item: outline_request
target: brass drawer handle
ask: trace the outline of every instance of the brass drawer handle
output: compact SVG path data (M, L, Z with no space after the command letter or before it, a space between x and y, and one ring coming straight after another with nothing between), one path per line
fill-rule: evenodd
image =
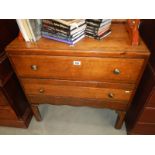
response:
M121 74L120 73L120 70L116 68L117 69L114 69L113 73L117 75Z
M45 91L42 87L40 90L39 88L39 93L42 93L42 95Z
M114 94L113 93L109 93L108 96L110 98L114 98Z
M32 64L31 69L35 71L38 70L38 66L37 65L33 65Z
M127 94L131 93L131 91L127 90L124 92Z

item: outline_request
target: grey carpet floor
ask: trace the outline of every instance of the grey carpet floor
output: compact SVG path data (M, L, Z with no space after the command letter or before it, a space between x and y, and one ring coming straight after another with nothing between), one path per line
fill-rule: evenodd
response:
M7 127L0 127L0 135L53 135L125 135L126 133L125 125L123 125L122 129L118 130L114 128L114 126L116 119L117 115L114 111L106 109L101 109L86 107L78 107L66 106L44 105L40 105L39 108L43 119L41 122L37 122L33 116L33 118L28 129L13 128Z

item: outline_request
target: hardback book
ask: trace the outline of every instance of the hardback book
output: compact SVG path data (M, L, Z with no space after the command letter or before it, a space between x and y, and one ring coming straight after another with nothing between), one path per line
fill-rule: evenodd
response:
M26 34L26 30L23 24L22 19L16 19L16 21L20 30L21 33L23 37L26 42L30 41L30 40L27 33Z
M74 45L76 43L80 40L84 38L85 36L86 35L82 35L78 38L73 41L69 41L64 39L62 39L55 37L47 35L42 34L43 37L54 40L61 42L66 43L70 45Z
M28 26L30 30L30 32L32 36L32 38L34 42L40 39L41 37L41 23L39 19L28 19L26 20L28 25Z
M58 26L62 28L65 28L69 30L72 30L77 28L85 23L85 19L53 19L49 20L45 19L44 18L43 23L47 23L47 22L52 25L54 26Z
M26 31L27 37L28 35L29 41L33 42L31 41L33 41L33 36L32 35L29 27L26 19L23 19L21 20L24 27Z
M41 21L38 19L16 19L18 25L23 37L25 41L29 41L34 42L38 40L41 36Z

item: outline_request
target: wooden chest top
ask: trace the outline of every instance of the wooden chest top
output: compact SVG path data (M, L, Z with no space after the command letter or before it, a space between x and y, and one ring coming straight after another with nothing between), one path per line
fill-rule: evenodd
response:
M126 57L130 56L135 57L138 55L140 56L144 56L149 55L149 52L147 48L142 40L140 40L140 45L138 46L132 46L129 38L128 33L126 30L125 24L119 24L112 24L112 31L111 35L110 35L104 39L99 41L91 38L87 38L87 37L83 39L74 45L72 46L66 44L51 40L43 38L42 38L38 41L34 43L33 43L22 41L17 38L7 47L7 50L9 54L38 54L57 55L86 56L97 56L101 57L106 55L107 56L113 56Z

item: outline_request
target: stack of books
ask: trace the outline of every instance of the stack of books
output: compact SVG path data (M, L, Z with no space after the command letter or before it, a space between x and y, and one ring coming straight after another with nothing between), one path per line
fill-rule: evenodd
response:
M105 38L107 36L111 33L111 28L110 30L111 26L111 19L87 19L86 22L87 26L86 27L86 36L96 39L100 40L101 39Z
M70 45L73 45L86 36L85 35L86 24L84 19L43 19L42 22L42 27L41 31L42 37L43 37L51 39L62 42L66 43Z
M26 42L35 42L41 38L41 20L39 19L16 19L16 21L20 30L20 31L22 35L22 36Z

